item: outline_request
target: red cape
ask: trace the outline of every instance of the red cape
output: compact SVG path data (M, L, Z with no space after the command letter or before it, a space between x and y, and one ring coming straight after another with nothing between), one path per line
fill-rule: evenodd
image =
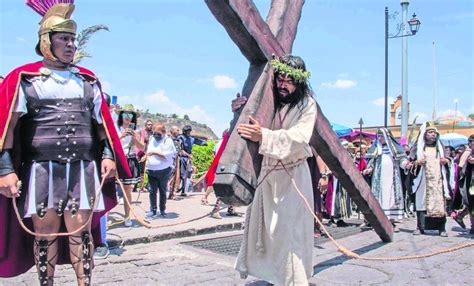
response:
M212 162L207 172L205 177L207 186L211 186L213 183L215 178L215 174L217 169L218 163L223 152L226 146L229 136L229 131L225 132L223 136L221 145L220 145Z
M25 232L19 224L15 215L12 204L12 200L0 194L0 277L10 277L19 275L27 271L34 265L33 248L33 237ZM44 66L42 62L37 62L22 66L14 70L6 76L0 87L0 150L4 149L3 148L9 124L16 102L21 79L26 77L37 76L41 75L39 69ZM127 178L131 176L123 150L110 113L103 95L102 97L101 113L104 127L110 143L114 150L117 169L117 173L120 178ZM99 213L94 213L92 224L92 232L94 239L96 245L101 242L100 231L100 217L115 206L117 202L116 197L114 180L109 180L102 189L106 210ZM58 264L70 263L67 237L58 238ZM81 75L88 79L97 80L96 76L90 71L81 67L77 67ZM32 230L32 226L31 219L24 219L25 224ZM65 231L64 224L62 225L61 232Z

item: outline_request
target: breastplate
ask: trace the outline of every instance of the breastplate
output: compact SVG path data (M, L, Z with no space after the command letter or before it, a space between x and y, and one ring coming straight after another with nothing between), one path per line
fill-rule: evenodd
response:
M27 101L27 114L21 117L21 136L23 159L29 161L56 161L62 163L72 162L78 160L84 160L91 161L97 159L97 144L94 144L93 112L94 104L91 97L58 99L39 99L34 92L28 92L32 88L25 88L25 94Z

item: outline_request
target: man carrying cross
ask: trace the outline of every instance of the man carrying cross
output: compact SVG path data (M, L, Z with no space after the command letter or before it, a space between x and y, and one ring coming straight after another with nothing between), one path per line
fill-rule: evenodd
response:
M303 201L293 184L293 180L308 202L313 202L311 175L306 159L313 155L309 143L314 126L317 111L316 104L307 82L310 74L306 71L305 62L298 56L286 55L278 59L272 60L273 74L273 93L276 113L270 128L263 128L253 117L249 118L250 124L239 124L236 129L242 138L259 143L259 153L263 155L262 166L254 199L247 212L244 239L235 266L244 278L249 274L279 285L307 285L307 280L312 274L313 220L310 211L303 206ZM235 99L232 106L234 111L239 108L235 102L246 103L240 99Z

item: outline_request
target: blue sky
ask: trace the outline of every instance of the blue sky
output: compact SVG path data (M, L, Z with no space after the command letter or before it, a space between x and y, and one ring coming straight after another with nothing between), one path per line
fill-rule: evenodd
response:
M105 91L117 96L120 104L132 103L141 108L156 112L187 114L191 119L208 124L218 136L227 126L231 118L230 101L241 88L247 76L248 63L202 0L157 0L113 1L76 0L76 9L73 17L78 23L78 30L97 24L107 25L111 32L101 31L93 36L86 49L94 57L83 60L80 64L96 72L103 83ZM384 7L388 6L390 12L400 12L390 25L390 32L395 33L397 23L401 21L400 0L306 0L292 53L301 56L312 73L310 81L316 97L329 120L347 126L356 127L361 116L367 126L383 125L384 67ZM433 52L432 42L436 42L436 111L438 115L455 110L454 99L458 100L458 111L466 115L474 112L473 42L474 30L474 1L468 0L447 1L435 0L412 0L408 9L410 17L414 11L422 23L418 35L408 38L408 95L412 112L422 120L429 120L432 114ZM25 5L23 0L2 0L0 4L0 74L4 75L19 65L40 59L34 53L40 16ZM389 39L389 97L394 98L401 92L401 39ZM267 14L270 1L254 0L264 18Z

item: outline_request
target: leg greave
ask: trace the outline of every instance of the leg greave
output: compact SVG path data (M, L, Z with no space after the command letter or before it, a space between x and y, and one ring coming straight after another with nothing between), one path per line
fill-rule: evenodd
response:
M70 244L71 262L76 272L77 279L83 279L85 285L91 285L92 267L92 244L89 232L85 231L86 232L82 232L80 236L70 236Z
M34 256L37 268L40 285L53 285L55 263L57 256L57 252L52 255L48 251L50 246L57 242L57 237L53 240L49 241L46 239L39 239L35 238L34 243ZM48 268L51 268L50 275L48 275Z

